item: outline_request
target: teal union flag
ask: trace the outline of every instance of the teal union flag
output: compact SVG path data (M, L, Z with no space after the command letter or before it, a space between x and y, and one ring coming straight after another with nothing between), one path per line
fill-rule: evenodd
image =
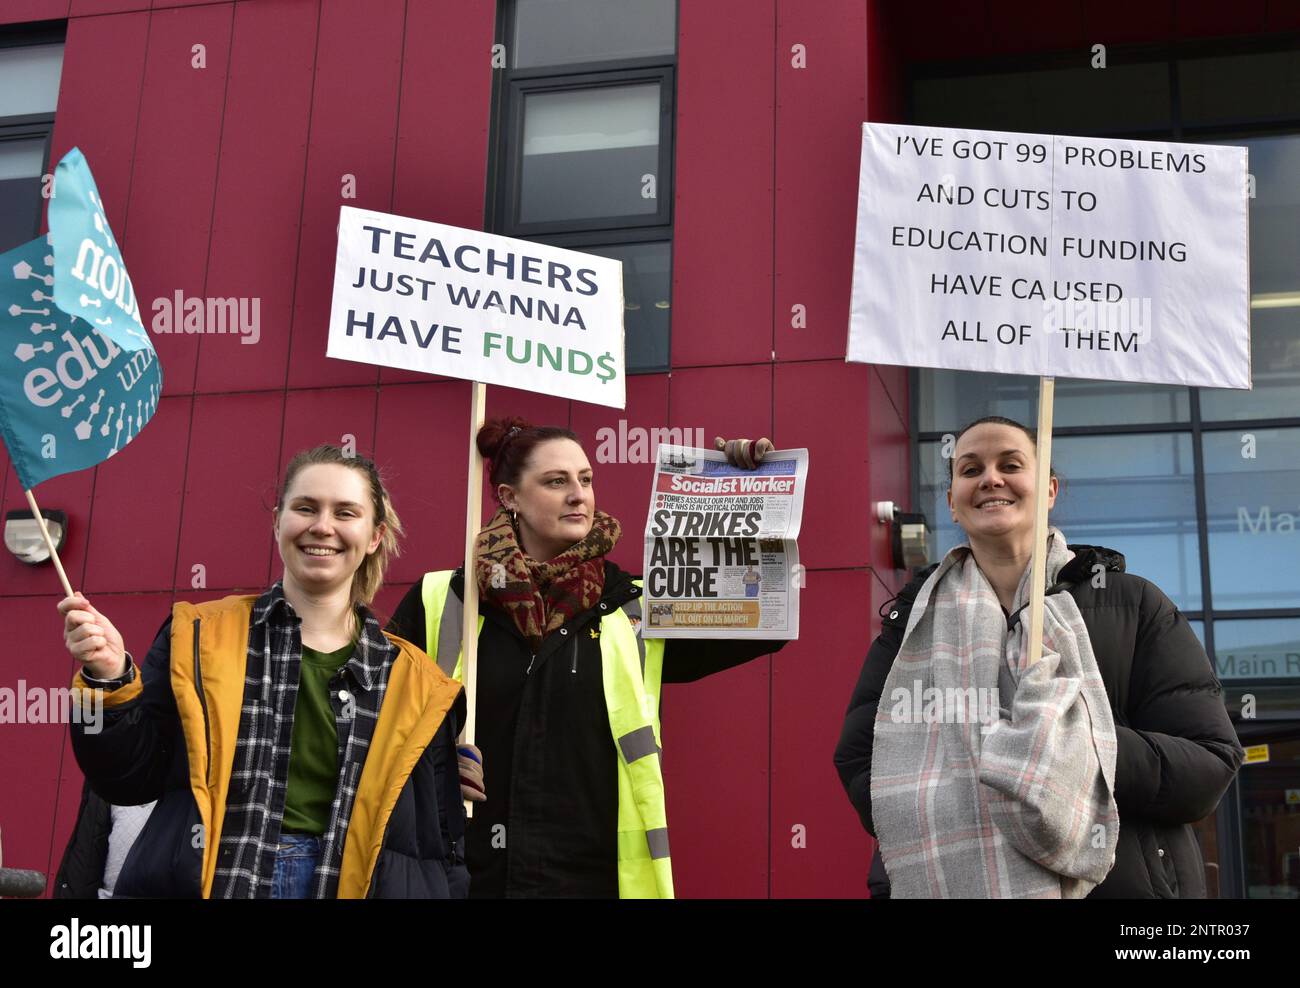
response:
M156 409L162 386L161 366L142 322L135 293L85 157L74 147L59 163L55 173L49 232L0 256L0 429L19 479L27 490L52 477L90 467L107 460L138 435Z

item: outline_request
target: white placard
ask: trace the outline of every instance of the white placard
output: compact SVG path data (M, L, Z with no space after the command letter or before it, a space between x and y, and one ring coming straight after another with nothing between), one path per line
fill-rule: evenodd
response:
M345 206L341 207L327 356L472 380L621 408L625 407L625 375L622 266L618 260L431 222Z
M1238 388L1250 388L1247 153L1244 148L873 124L864 124L848 352L849 361L1037 375Z

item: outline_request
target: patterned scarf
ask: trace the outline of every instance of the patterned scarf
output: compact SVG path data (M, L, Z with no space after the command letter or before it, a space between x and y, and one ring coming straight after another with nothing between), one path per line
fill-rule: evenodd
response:
M1117 742L1111 709L1080 611L1068 591L1045 597L1042 657L1026 670L1028 612L1010 632L996 594L965 545L952 550L916 596L903 643L884 686L875 726L871 782L872 816L895 898L1082 898L1105 878L1114 861L1120 819L1113 795ZM1049 587L1072 556L1059 529L1051 528L1046 566ZM1015 596L1016 609L1029 600L1028 567Z
M614 517L596 510L592 528L586 537L553 559L541 562L523 553L509 513L501 507L480 533L476 545L475 569L481 598L508 613L535 653L548 633L559 628L568 620L597 604L603 592L605 555L612 550L621 535L621 526Z

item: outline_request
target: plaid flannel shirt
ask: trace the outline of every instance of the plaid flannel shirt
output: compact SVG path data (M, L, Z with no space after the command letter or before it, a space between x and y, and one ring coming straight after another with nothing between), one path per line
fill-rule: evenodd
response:
M250 621L245 687L239 730L212 891L212 898L270 898L275 856L285 804L293 719L302 657L301 620L285 597L279 580L254 603ZM367 608L359 606L360 635L354 652L328 685L338 735L339 777L315 877L314 898L336 897L344 845L359 780L398 650L383 634L379 622Z

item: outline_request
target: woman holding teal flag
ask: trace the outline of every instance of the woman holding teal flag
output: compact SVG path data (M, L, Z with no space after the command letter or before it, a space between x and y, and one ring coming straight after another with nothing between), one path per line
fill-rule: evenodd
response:
M272 516L284 575L263 593L194 604L179 601L138 667L111 622L80 593L61 601L67 648L82 665L73 687L103 694L103 730L72 724L74 753L93 790L113 805L159 802L121 870L114 896L246 898L464 898L469 884L463 856L464 811L455 769L454 739L462 721L462 690L410 643L384 633L369 606L397 549L402 527L374 463L333 446L320 446L292 458Z

